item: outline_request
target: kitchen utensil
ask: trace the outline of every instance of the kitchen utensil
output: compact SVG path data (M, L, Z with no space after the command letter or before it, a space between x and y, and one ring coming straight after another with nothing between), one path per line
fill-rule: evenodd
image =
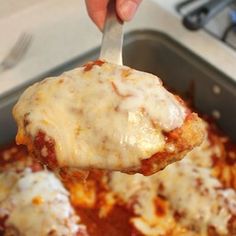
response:
M115 0L110 0L110 2L108 3L106 19L103 33L102 46L101 44L100 58L106 61L117 64L122 65L122 55L123 35L123 23L119 18L116 13L115 8Z
M217 14L230 4L236 0L212 0L210 1L205 3L201 5L201 6L185 15L183 19L183 23L186 28L190 30L197 30L203 27Z
M18 64L23 57L26 53L30 45L32 37L31 35L26 33L22 33L12 48L0 64L0 72L13 68L16 64Z
M235 124L236 116L236 83L233 78L227 76L222 70L224 66L216 68L206 61L189 50L169 36L157 31L144 30L140 31L134 31L125 36L123 53L124 64L141 71L148 71L161 77L165 85L180 95L188 94L196 110L201 113L209 115L218 114L217 123L224 132L236 142L236 128ZM31 84L44 78L52 76L57 76L65 71L70 70L80 65L83 65L89 61L96 60L99 56L99 47L83 55L78 55L77 57L38 77L21 87L16 88L0 99L0 146L8 143L14 140L16 133L16 126L12 116L12 108L23 91Z

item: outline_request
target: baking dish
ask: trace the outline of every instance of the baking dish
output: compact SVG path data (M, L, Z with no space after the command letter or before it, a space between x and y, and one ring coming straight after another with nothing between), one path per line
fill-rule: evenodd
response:
M196 163L192 166L191 157L186 158L182 161L169 166L163 171L149 177L138 175L127 175L115 172L104 175L98 172L90 173L87 180L74 182L66 175L63 181L70 193L72 205L77 209L79 215L89 228L90 223L94 225L94 235L103 235L104 228L108 235L134 235L129 231L137 229L144 233L147 228L142 228L142 217L151 216L148 222L151 226L148 230L153 230L151 222L154 216L155 230L159 230L159 225L164 231L169 214L163 214L171 203L176 221L185 215L179 212L179 198L183 198L184 205L187 209L195 209L193 217L197 217L198 213L202 211L205 217L204 209L208 212L208 206L214 206L214 204L221 204L221 197L230 191L230 205L234 206L234 190L228 190L235 187L233 180L234 175L227 178L224 173L235 173L232 161L228 164L221 153L219 159L215 158L214 166L209 167L206 162L208 149L204 155L200 150L200 155L197 150L197 158L193 158ZM235 113L235 102L236 88L234 80L227 77L218 69L213 67L203 60L195 55L166 35L159 32L149 31L136 31L126 35L124 51L124 64L128 65L137 69L146 71L156 74L162 78L167 87L191 101L195 109L201 113L215 117L216 121L226 135L235 141L236 132L234 127ZM0 99L0 133L1 146L13 141L16 130L11 113L12 107L20 94L28 85L18 88ZM56 75L82 64L90 60L96 59L98 54L98 48L85 54L31 81L39 80L47 76ZM204 205L198 200L189 208L187 202L191 203L195 196L199 198L212 192L222 191L222 195L215 195ZM143 207L141 217L138 213L140 208L135 213L137 217L124 213L133 204L134 209L135 204ZM114 199L109 204L110 194L116 194L117 200L110 222L109 210ZM205 221L200 219L200 223L197 221L186 226L192 230L196 227L204 225ZM218 235L211 224L207 231L207 235ZM119 200L126 197L126 193L131 196L124 207ZM212 181L211 171L215 171L215 175L223 183ZM219 143L211 143L214 156L214 147L223 142L220 135L218 139ZM168 223L167 228L177 227L177 232L180 225L171 221L173 225ZM233 227L228 235L234 235L235 229L233 220L229 226ZM153 205L150 203L155 203L157 216L152 214ZM209 182L216 184L216 187L210 185L210 190L205 188ZM230 147L223 149L223 153L229 151ZM97 200L94 200L94 193L98 193ZM149 196L146 200L142 201L142 196ZM170 186L168 194L168 183L175 183ZM102 196L108 197L107 202L101 197ZM167 206L165 196L169 196ZM193 196L186 200L183 196ZM210 137L216 135L209 131ZM14 145L12 150L18 150ZM174 230L171 235L177 235ZM132 220L133 227L129 225ZM136 191L141 194L136 196ZM105 214L105 219L100 214ZM102 185L104 178L106 183ZM98 203L99 209L95 208ZM111 188L107 193L107 188ZM81 195L77 195L77 190ZM125 220L120 220L117 216Z

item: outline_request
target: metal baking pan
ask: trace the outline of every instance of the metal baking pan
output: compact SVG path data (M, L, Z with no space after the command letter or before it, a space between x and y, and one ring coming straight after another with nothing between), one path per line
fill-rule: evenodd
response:
M179 44L173 39L163 33L155 31L144 30L142 31L136 31L126 34L124 48L124 64L140 70L150 72L159 76L163 80L165 85L173 90L177 93L183 96L190 94L194 105L197 111L203 114L213 115L217 120L219 127L236 142L236 83L230 78L224 75L219 69L215 68ZM16 89L0 99L0 145L7 144L13 140L16 133L16 126L11 113L12 108L20 94L30 84L26 84L22 87ZM69 70L90 60L97 59L99 49L94 49L86 54L78 57L69 62L58 67L32 80L31 83L46 77L60 74L64 71Z

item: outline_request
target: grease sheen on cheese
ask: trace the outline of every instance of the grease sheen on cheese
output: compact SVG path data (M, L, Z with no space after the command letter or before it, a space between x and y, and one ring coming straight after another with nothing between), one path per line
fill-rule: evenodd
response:
M14 109L14 114L17 121L21 121L19 128L23 130L23 123L24 117L27 112L27 121L29 121L25 131L26 135L35 136L40 129L50 137L54 139L56 144L56 155L60 166L66 165L77 167L94 167L110 169L124 169L139 166L142 159L146 159L156 153L163 150L165 142L163 134L163 130L167 132L179 127L183 124L186 114L185 108L176 98L163 87L161 82L156 76L146 73L137 71L124 66L119 66L107 63L100 66L96 65L86 72L83 67L69 71L58 77L54 78L49 78L28 88L21 97ZM43 149L41 155L46 156L47 150Z
M163 170L151 176L142 176L141 174L129 175L118 172L112 172L110 179L110 186L114 193L128 205L133 203L134 213L137 215L130 220L135 226L139 230L145 235L164 235L175 227L174 213L177 212L182 215L179 220L180 225L192 230L199 236L203 236L208 235L208 227L213 226L219 235L227 235L228 231L228 223L232 215L236 215L236 194L234 189L224 189L222 183L216 178L212 176L211 168L199 166L189 157L185 157L185 159L170 165ZM155 198L159 194L169 201L169 205L165 207L170 207L170 211L166 209L166 215L159 217L156 212ZM195 156L199 154L201 156L205 150L193 150ZM205 157L209 157L207 151ZM185 233L184 235L193 235L191 234ZM205 147L205 144L200 147ZM189 156L193 154L190 152Z
M122 173L113 173L112 176L110 185L113 190L126 204L130 205L135 199L134 210L136 216L131 219L132 224L145 235L164 235L170 230L174 229L176 226L174 218L174 214L176 210L184 215L180 221L180 225L190 229L194 229L198 236L203 236L208 235L207 232L209 226L214 226L217 232L224 235L228 233L227 225L230 219L231 215L236 213L236 195L233 189L221 190L214 189L217 187L222 187L218 181L209 175L209 170L207 170L200 168L199 172L194 179L189 175L192 170L192 166L187 166L181 164L177 168L176 164L172 164L170 169L166 171L169 167L164 170L162 174L163 178L158 176L159 172L153 176L143 176L139 174L133 175L129 175ZM155 211L155 198L158 193L167 198L171 204L171 210L166 210L167 214L163 217L158 216ZM203 196L202 190L198 190L195 184L198 177L204 178L204 189L211 191ZM165 191L160 193L158 190L158 184L162 179ZM184 171L183 168L190 168L190 171ZM231 205L226 202L231 201ZM206 176L201 176L202 174ZM183 234L187 235L191 234Z
M70 203L69 198L69 194L60 181L55 176L55 175L47 171L41 171L33 173L30 169L25 169L23 172L7 171L0 174L0 189L1 193L0 202L0 217L7 216L5 223L6 229L13 227L19 232L19 235L30 236L44 236L48 235L63 236L75 236L80 228L84 230L84 226L78 224L79 218L75 213L73 208Z

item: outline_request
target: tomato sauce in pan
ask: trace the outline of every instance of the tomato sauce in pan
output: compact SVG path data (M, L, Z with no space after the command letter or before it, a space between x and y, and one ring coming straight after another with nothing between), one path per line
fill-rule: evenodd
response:
M88 233L88 236L142 236L142 234L133 227L130 220L134 215L132 210L121 204L113 206L111 211L101 218L99 212L103 201L98 199L93 207L89 207L75 204L71 201L77 213L80 217L82 223L86 225ZM236 189L236 145L232 143L228 137L223 134L215 127L214 122L207 120L208 124L212 124L208 127L208 138L211 144L220 146L223 154L219 157L212 156L213 162L213 174L222 182L224 187ZM29 162L24 162L27 158L31 159L26 148L23 146L18 146L13 143L0 149L0 172L15 164L18 160L22 160L25 166L29 166L35 171L42 169L42 166L33 159L29 165ZM103 172L93 171L88 175L87 179L92 181L94 185L96 194L101 194L107 191L106 186L103 186L102 181ZM229 220L229 225L230 235L235 235L236 223L236 217L234 216ZM4 223L5 219L0 219L0 236L4 236ZM213 228L209 228L208 235L215 236L217 234ZM64 183L68 190L70 191L70 179L67 179ZM162 209L158 208L157 207L159 214L163 213ZM78 236L84 236L84 233L78 233Z
M133 214L124 207L120 206L115 206L112 210L107 217L101 218L100 218L98 214L98 210L77 208L77 211L80 216L82 223L84 223L87 227L88 232L90 236L103 236L107 235L112 236L141 236L143 235L133 228L129 221L132 215Z
M86 225L89 236L102 236L106 235L113 236L143 236L130 224L130 219L133 215L132 212L123 206L114 206L107 216L103 217L99 217L99 207L97 203L96 206L93 208L80 207L76 206L75 209L77 213L80 217L82 223ZM13 166L18 160L22 169L22 165L28 166L28 163L24 162L27 156L29 157L26 147L21 145L19 146L13 143L4 147L0 149L0 172L7 169L8 167ZM103 187L100 181L98 179L103 175L99 172L92 172L89 177L96 183L97 191L100 192L104 191ZM34 171L41 170L42 166L38 163L33 160L32 161L29 166ZM4 223L5 219L3 217L0 221L0 236L4 236ZM84 236L84 233L78 232L78 236ZM66 182L65 185L69 185Z

